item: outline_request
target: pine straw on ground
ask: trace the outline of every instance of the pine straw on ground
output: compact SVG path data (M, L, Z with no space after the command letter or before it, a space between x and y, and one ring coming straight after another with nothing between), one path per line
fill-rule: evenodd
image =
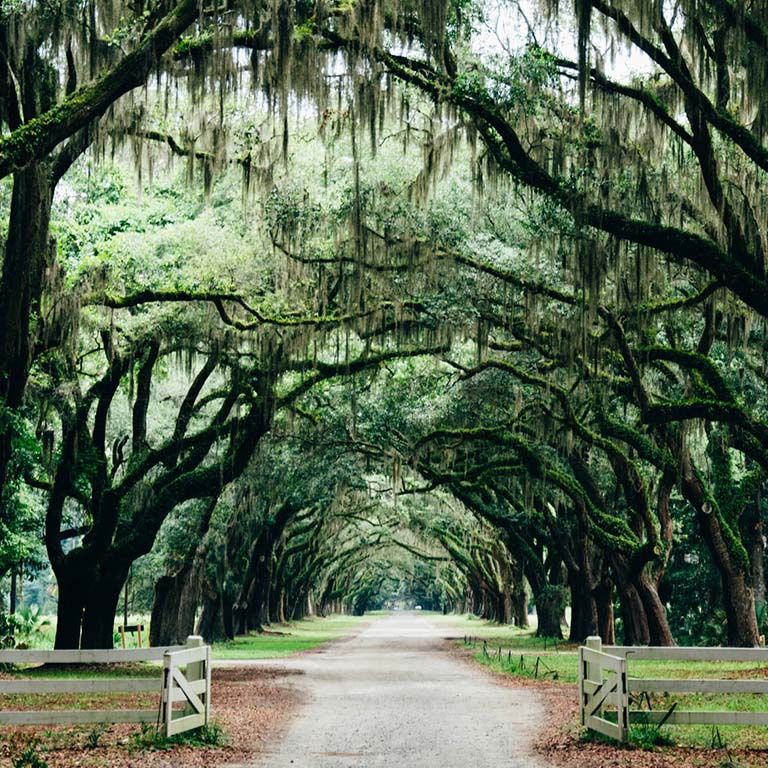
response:
M696 747L658 746L650 750L584 739L578 721L578 697L575 685L505 678L502 684L533 689L543 701L547 714L544 726L534 741L533 747L545 763L556 768L754 768L764 768L768 760L764 751L709 749Z
M264 750L266 743L282 730L298 700L298 695L288 679L289 671L279 668L255 667L230 667L212 670L212 722L224 733L220 744L193 746L186 744L165 747L162 739L157 742L152 738L154 727L143 732L140 726L124 725L75 727L71 726L4 729L0 737L0 768L12 768L30 744L49 768L170 768L203 766L207 768L253 762L258 754ZM146 695L134 697L121 697L117 706L130 708L147 706ZM34 763L27 761L15 765L33 767Z
M577 690L574 684L519 678L496 672L491 668L482 666L489 674L493 674L502 685L512 688L524 688L535 693L541 701L546 714L541 729L534 739L532 747L543 765L549 768L767 768L768 754L763 750L729 749L706 749L697 747L659 746L650 749L614 744L604 741L585 738L579 723ZM451 642L452 653L475 666L472 650L462 648Z

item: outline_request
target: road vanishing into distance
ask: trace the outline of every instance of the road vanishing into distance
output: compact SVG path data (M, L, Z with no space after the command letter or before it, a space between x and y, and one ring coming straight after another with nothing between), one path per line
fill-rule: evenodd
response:
M530 740L544 713L534 696L525 689L512 689L498 684L490 675L453 656L446 649L443 638L451 631L416 613L397 613L375 618L364 631L350 639L332 644L322 651L299 656L280 665L305 673L293 677L303 702L287 730L253 767L260 768L543 768L530 751Z

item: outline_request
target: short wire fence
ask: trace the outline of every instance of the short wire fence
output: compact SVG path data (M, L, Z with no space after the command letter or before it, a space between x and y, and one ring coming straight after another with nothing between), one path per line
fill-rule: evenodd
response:
M475 649L480 648L484 658L497 661L507 671L514 674L524 674L535 679L559 679L559 672L547 664L545 656L538 654L533 659L534 653L530 652L521 653L519 649L507 648L497 644L490 645L486 639L465 635L463 641L465 647ZM556 639L543 638L543 652L560 653L560 645Z

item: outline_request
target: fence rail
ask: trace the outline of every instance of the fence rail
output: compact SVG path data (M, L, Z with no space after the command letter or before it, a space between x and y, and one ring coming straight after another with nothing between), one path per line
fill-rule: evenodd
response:
M710 725L768 725L768 712L738 711L680 711L676 706L664 711L630 709L630 694L669 693L768 694L768 680L684 679L656 679L628 678L627 668L630 661L680 661L768 663L768 649L752 648L726 648L602 646L600 637L590 637L579 650L579 686L581 723L586 727L622 741L627 741L630 724Z
M45 651L0 650L0 664L23 665L47 664L84 665L154 662L163 663L155 677L67 678L20 678L0 679L0 695L93 694L120 694L155 693L159 695L158 705L150 709L65 710L57 709L33 711L22 710L14 711L0 709L0 725L54 725L116 723L162 723L167 736L208 724L210 709L210 648L198 637L190 636L184 646L132 649ZM186 717L186 709L194 709L195 718ZM183 713L173 704L187 705Z

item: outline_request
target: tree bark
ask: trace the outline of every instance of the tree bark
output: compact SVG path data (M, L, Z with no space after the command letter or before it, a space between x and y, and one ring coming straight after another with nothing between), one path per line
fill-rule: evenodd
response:
M575 643L581 643L588 637L594 635L598 632L598 611L590 581L584 578L584 574L580 572L571 574L569 571L569 582L571 609L571 617L569 635L569 641Z
M522 567L515 561L513 561L512 602L512 614L515 625L521 628L528 628L529 624L528 615L528 603L525 585L524 573Z
M635 582L639 594L643 603L649 634L649 644L655 646L673 646L675 642L669 625L666 608L660 598L656 581L644 569Z
M615 621L613 603L613 583L606 575L600 582L595 590L595 602L598 615L598 633L604 644L615 644L616 640L615 631Z
M50 251L49 240L49 229L52 195L49 164L35 163L14 175L7 237L0 286L0 399L8 407L14 409L21 406L28 378L33 348L30 323L39 313L45 270ZM7 430L0 434L0 492L3 488L11 455L12 434Z
M743 535L750 560L752 581L756 613L761 622L759 629L764 629L768 619L766 615L766 588L764 528L761 512L761 494L758 494L756 501L749 507L743 523Z
M101 568L90 589L84 608L81 641L81 649L110 649L114 647L115 618L117 612L121 593L127 578L129 567L111 565Z
M548 585L534 595L538 623L536 636L563 639L561 622L565 603L564 591L561 585Z
M198 556L193 561L185 563L175 574L162 576L156 584L150 624L150 645L155 646L182 645L195 629L195 616L200 596L204 564L204 560Z
M650 633L643 603L633 583L624 583L620 581L618 587L623 627L623 645L650 645Z
M217 593L210 593L205 595L201 612L196 629L196 633L203 637L206 642L211 643L217 641L229 639L233 639L234 635L230 635L226 632L223 613L223 603L221 595Z
M725 529L719 512L708 498L690 460L687 456L682 464L681 485L684 495L696 510L700 529L720 575L727 621L729 645L737 647L751 647L759 645L759 635L756 618L754 594L750 583L749 560L746 550L739 551L739 542L734 541L735 533Z
M56 630L54 644L55 650L75 650L80 648L80 640L85 599L86 593L84 587L79 581L57 578L58 584L58 596Z
M674 641L668 621L666 609L658 594L658 586L655 580L648 572L649 565L627 562L623 556L614 555L612 562L613 571L616 576L624 626L624 644L629 645L643 645L666 646L674 645Z

